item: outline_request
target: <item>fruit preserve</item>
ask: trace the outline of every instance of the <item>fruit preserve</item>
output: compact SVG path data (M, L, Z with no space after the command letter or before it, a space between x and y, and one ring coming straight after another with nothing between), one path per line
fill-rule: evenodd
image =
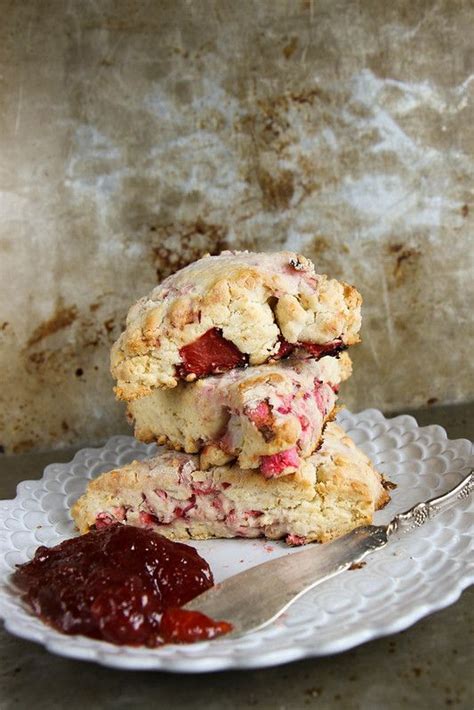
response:
M213 575L207 562L190 546L173 542L150 530L117 524L92 531L80 537L67 540L52 548L39 547L32 561L19 566L13 576L13 581L20 588L35 614L61 632L68 634L80 634L118 644L157 646L167 642L184 643L213 638L231 630L231 625L226 622L216 622L202 614L178 608L213 586Z

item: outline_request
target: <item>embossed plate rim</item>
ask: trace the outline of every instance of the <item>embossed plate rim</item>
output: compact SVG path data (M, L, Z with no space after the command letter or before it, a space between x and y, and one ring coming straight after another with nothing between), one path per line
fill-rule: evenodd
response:
M21 553L26 560L27 540L38 534L22 521L6 516L19 512L42 521L41 534L51 535L50 544L68 536L56 529L72 525L67 520L67 499L79 494L54 491L57 476L66 483L85 483L90 471L96 473L121 463L121 458L149 455L155 447L141 444L130 437L118 436L110 439L103 447L81 449L68 464L49 464L40 480L20 482L15 500L0 501L0 618L5 619L5 628L15 635L38 642L55 654L124 669L169 670L177 672L200 672L238 668L255 668L271 666L307 657L327 655L343 651L372 639L406 629L421 618L456 601L463 590L474 581L474 565L469 563L469 550L461 547L456 554L445 555L456 569L449 586L436 599L429 596L432 586L421 584L407 600L408 606L398 615L388 604L379 616L372 617L374 601L360 590L360 582L367 578L370 591L370 571L375 571L371 581L389 580L393 584L403 584L404 574L379 575L375 564L356 572L346 573L356 575L349 591L350 606L368 598L351 621L344 609L328 611L321 606L321 601L331 588L337 592L330 598L338 600L340 576L315 590L294 606L284 621L275 623L266 630L237 639L201 643L190 646L169 646L153 650L114 646L82 637L64 636L44 625L29 613L5 579L11 564L6 562L6 555ZM339 420L386 474L391 467L396 481L395 467L434 468L434 472L413 474L418 485L410 494L412 503L420 486L426 499L426 481L444 482L443 475L460 477L472 463L472 444L465 439L449 440L444 429L436 425L420 428L413 417L404 414L387 420L378 410L370 409L354 415L345 410ZM466 515L472 517L473 504L466 502L449 518L449 513L431 522L430 537L435 540L446 531L454 530L455 534L449 538L449 545L457 535L461 540L467 527L461 524ZM216 551L223 544L242 555L257 555L252 564L264 559L265 541L213 541L195 545L209 558L204 548ZM394 493L392 506L377 515L375 522L386 523L393 514L409 506L398 504L407 492L402 485ZM418 538L410 537L385 549L400 551L402 564ZM455 471L437 472L445 458L456 461ZM327 621L320 629L314 622L315 610ZM433 456L418 458L414 455L425 450L439 452ZM283 554L287 548L272 544L272 554ZM54 495L62 496L63 507L54 508ZM311 626L304 619L305 605L310 607ZM20 547L15 549L12 540L17 531ZM18 526L16 531L7 529L8 519ZM403 448L412 453L403 460ZM50 495L49 507L44 505L44 498ZM445 548L434 547L442 557ZM389 448L396 440L400 446ZM346 583L341 597L348 591ZM403 585L399 591L405 593Z

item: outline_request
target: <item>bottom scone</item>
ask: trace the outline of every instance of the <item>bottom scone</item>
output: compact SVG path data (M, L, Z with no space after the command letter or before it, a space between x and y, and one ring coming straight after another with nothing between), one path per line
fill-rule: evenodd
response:
M145 461L136 461L124 467L103 474L89 484L86 492L72 507L72 516L79 530L84 533L93 528L119 523L151 528L171 539L193 539L245 537L285 538L286 542L293 545L314 541L324 542L344 534L361 525L370 524L373 512L387 503L389 498L382 478L365 455L336 423L331 422L326 427L322 444L317 452L304 461L296 473L267 481L259 473L228 465L214 467L204 471L198 469L199 456L167 451Z

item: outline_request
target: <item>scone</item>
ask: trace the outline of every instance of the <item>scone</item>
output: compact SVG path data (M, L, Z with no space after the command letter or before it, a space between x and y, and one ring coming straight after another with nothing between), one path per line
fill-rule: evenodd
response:
M211 376L191 383L181 382L175 389L155 390L148 396L129 402L127 415L135 422L135 437L146 442L154 441L188 453L200 453L199 468L204 470L213 465L222 465L236 460L242 469L257 469L267 478L294 473L300 466L301 460L312 454L319 444L324 424L334 416L338 385L351 374L351 361L347 353L341 353L339 357L326 356L317 361L312 359L298 360L293 357L276 363L229 371L223 375Z
M115 391L118 398L130 401L148 395L156 388L173 388L182 379L187 381L249 365L257 365L286 356L296 348L301 348L310 357L316 358L328 353L335 353L359 340L361 296L356 289L344 283L315 273L313 264L304 257L292 252L272 253L225 252L220 255L204 257L167 278L147 296L139 300L129 311L125 330L112 348L111 371L117 382Z
M72 516L80 532L116 523L148 527L173 540L242 537L253 538L262 536L272 539L284 538L288 544L302 544L312 541L324 542L342 535L359 526L371 523L374 511L386 504L389 498L381 477L367 458L337 424L332 422L327 425L322 445L318 451L303 462L296 474L267 480L258 473L245 471L236 466L224 465L203 471L198 468L198 456L167 451L145 461L137 462L103 474L89 484L86 492L72 507Z

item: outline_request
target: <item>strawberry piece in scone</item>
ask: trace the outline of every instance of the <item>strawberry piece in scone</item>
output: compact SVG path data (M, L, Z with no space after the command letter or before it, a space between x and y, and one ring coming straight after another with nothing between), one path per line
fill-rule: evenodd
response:
M175 388L182 379L188 381L240 367L260 365L274 359L282 359L295 350L303 357L319 358L327 354L335 355L342 349L359 341L361 296L353 287L315 272L313 264L307 259L292 252L261 254L245 252L225 252L217 256L206 256L168 277L147 296L139 300L129 311L125 330L111 350L111 371L117 382L115 390L118 398L130 401L146 396L156 389Z
M279 347L275 354L271 357L271 361L283 359L297 351L298 356L302 358L313 357L317 359L327 355L336 355L346 349L347 347L341 339L335 339L334 341L324 344L319 344L307 342L298 342L293 344L281 339L279 343Z
M389 500L386 484L367 458L337 424L330 422L326 427L321 448L302 462L294 474L265 479L258 471L245 471L234 464L212 467L204 471L199 467L199 456L166 451L144 461L136 461L120 469L104 473L89 484L86 492L72 507L72 516L81 533L108 524L124 524L152 529L171 539L203 539L213 537L234 537L284 539L293 546L313 541L323 542L344 534L358 526L372 523L372 514ZM125 510L125 517L118 520L113 513L118 510Z
M293 472L297 470L300 464L300 459L297 448L296 446L291 448L274 454L261 457L260 469L265 478L271 478L280 476L286 473Z
M325 356L319 360L291 358L274 363L246 369L235 369L219 376L212 376L168 390L155 390L152 394L129 403L128 412L135 425L135 436L142 441L155 441L189 453L200 453L200 466L204 469L210 466L228 463L235 460L242 469L257 469L267 478L287 475L297 470L301 460L307 458L319 445L325 423L333 416L337 397L335 388L351 374L351 360L345 352L338 357Z
M247 356L241 352L233 343L225 339L217 328L212 328L195 341L179 349L182 362L178 369L183 379L201 377L211 374L223 372L242 366L247 362Z

